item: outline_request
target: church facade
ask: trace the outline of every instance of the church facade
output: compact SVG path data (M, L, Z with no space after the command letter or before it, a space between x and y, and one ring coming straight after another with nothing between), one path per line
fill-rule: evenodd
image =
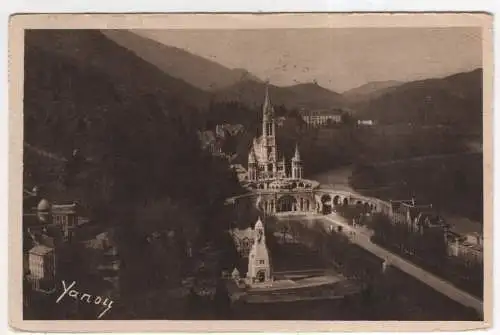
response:
M274 109L270 101L268 88L266 87L265 97L263 106L262 129L262 134L259 138L254 138L248 157L248 181L253 182L266 180L283 179L289 178L294 179L303 179L303 168L298 146L296 146L295 154L291 161L291 174L288 175L286 169L286 161L284 156L279 154L276 142L276 119Z

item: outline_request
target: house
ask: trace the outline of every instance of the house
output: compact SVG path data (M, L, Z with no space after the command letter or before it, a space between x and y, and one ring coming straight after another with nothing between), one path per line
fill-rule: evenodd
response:
M483 264L483 245L468 241L466 237L454 234L447 234L447 252L449 256L456 257L460 259L467 264Z
M73 232L76 227L78 222L78 218L77 214L78 210L78 206L75 202L70 204L53 204L51 208L52 214L52 222L61 228L62 232L63 232L65 241L70 241L73 236Z
M357 123L358 126L373 126L375 125L375 121L373 120L358 120Z
M448 255L450 256L457 257L462 260L467 264L483 264L483 254L484 238L482 232L482 226L480 223L461 217L452 217L448 220L453 223L446 235L447 247Z

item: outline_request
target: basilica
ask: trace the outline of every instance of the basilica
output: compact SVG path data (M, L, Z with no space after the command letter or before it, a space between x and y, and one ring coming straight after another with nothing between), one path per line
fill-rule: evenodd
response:
M266 86L265 98L263 106L262 129L262 136L253 139L253 143L248 156L248 181L253 182L265 180L282 179L288 178L295 179L303 179L303 169L298 147L296 145L294 157L291 160L291 175L287 175L285 157L279 155L276 142L276 121L274 109L270 101L268 88Z

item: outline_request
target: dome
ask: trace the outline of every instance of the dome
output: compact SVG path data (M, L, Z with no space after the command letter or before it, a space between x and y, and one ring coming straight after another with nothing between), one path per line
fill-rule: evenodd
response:
M51 207L51 205L47 199L43 199L38 203L37 208L37 210L40 211L50 211Z

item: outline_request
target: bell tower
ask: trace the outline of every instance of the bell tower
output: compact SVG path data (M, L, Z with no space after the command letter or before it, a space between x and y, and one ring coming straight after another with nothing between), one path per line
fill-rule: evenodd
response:
M265 163L264 170L269 177L273 177L276 173L277 167L276 168L277 155L275 133L276 130L274 114L274 109L270 102L268 85L266 86L265 97L263 107L262 131L263 145L264 155L265 159Z
M264 226L259 216L259 218L255 224L254 231L254 242L250 251L248 261L248 268L247 279L250 284L254 284L265 283L271 281L271 275L270 262L268 250L265 241L265 235Z

